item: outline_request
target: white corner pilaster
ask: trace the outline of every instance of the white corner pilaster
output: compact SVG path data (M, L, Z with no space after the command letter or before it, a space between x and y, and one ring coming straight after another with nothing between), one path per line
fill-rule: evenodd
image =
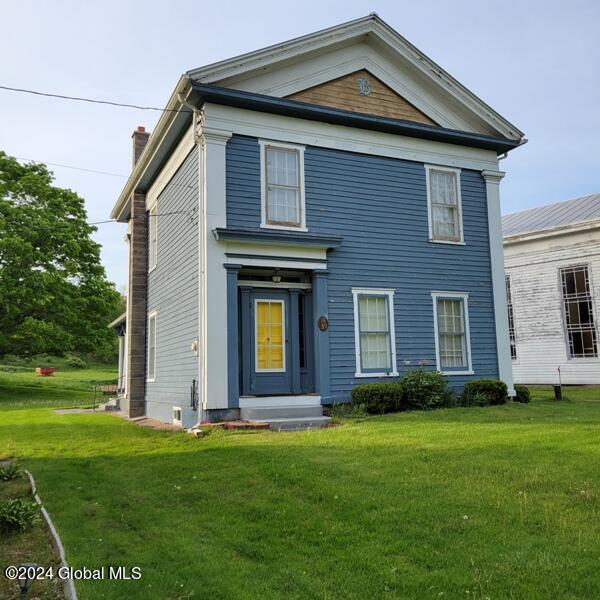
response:
M200 178L199 199L199 341L200 406L204 409L224 409L228 407L227 346L227 273L224 265L226 258L223 247L217 243L212 232L216 227L226 227L226 144L232 134L226 131L208 128L203 121L199 125L197 136L199 147Z
M486 183L489 237L492 278L496 336L499 378L507 384L510 396L514 396L514 391L509 336L504 264L501 210L499 184L506 173L496 170L483 170L481 173Z

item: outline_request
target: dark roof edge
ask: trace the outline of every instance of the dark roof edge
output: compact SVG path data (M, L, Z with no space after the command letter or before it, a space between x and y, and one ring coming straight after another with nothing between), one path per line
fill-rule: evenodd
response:
M343 238L339 236L307 233L307 232L282 231L252 228L217 228L212 231L217 241L236 241L240 242L307 246L331 249L337 248L342 242Z
M383 132L491 150L495 150L499 154L505 153L525 143L523 138L518 140L473 133L401 120L316 105L308 103L211 85L192 82L192 94L190 99L199 105L208 102L270 113Z

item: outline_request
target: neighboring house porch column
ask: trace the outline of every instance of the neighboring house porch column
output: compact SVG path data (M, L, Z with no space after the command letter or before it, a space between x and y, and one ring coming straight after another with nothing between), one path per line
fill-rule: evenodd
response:
M148 271L147 264L147 228L146 199L145 194L134 193L132 199L130 240L129 245L129 275L127 301L127 318L126 341L127 348L126 367L126 395L121 404L121 408L127 417L132 418L145 415L146 346L147 278Z
M319 326L319 321L322 316L328 321L328 275L327 271L314 270L313 275L313 309L314 333L315 377L315 384L316 390L321 396L321 402L328 405L331 401L329 341L329 329L322 330Z
M482 175L486 183L488 219L490 252L494 306L497 352L499 379L505 382L508 387L510 397L515 395L513 383L508 322L504 262L499 185L505 173L501 171L483 170Z

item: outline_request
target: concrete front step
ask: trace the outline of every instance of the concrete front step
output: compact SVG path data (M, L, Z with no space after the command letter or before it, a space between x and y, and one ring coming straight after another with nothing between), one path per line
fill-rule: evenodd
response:
M261 421L268 424L271 430L278 431L296 431L320 428L326 425L331 421L331 417L319 416L314 416L315 417L280 418L262 419Z
M99 405L98 408L99 410L110 411L119 411L120 407L119 399L117 398L111 398L110 400L104 403Z
M321 405L291 405L287 406L240 408L240 415L241 419L249 421L263 421L269 419L284 419L314 417L321 417L323 414Z

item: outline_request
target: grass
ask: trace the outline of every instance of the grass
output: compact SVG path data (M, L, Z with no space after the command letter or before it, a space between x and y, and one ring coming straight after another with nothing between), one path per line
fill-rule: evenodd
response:
M16 532L8 534L0 534L0 568L3 573L5 566L27 563L50 566L56 569L60 566L60 562L52 549L50 535L42 520L24 533ZM9 481L0 481L0 500L19 498L28 501L33 501L29 480L24 473L22 477ZM35 594L38 599L51 600L63 598L62 586L60 581L47 579L35 583ZM0 598L17 598L19 594L19 587L17 582L0 577Z
M144 429L107 414L59 415L48 409L0 412L0 455L15 456L35 474L40 493L61 534L72 566L128 565L142 567L142 581L81 581L77 585L81 599L271 598L600 598L600 390L589 387L568 391L569 401L554 403L549 390L536 388L532 404L435 411L343 420L340 427L308 432L281 434L269 432L214 432L202 439Z
M34 367L29 367L10 365L0 365L0 409L17 409L43 407L58 407L91 406L93 401L93 388L94 384L113 383L117 380L117 371L115 367L104 365L95 365L85 369L71 369L67 367L59 368L51 377L41 377L36 374ZM99 397L96 401L103 402L108 398Z

